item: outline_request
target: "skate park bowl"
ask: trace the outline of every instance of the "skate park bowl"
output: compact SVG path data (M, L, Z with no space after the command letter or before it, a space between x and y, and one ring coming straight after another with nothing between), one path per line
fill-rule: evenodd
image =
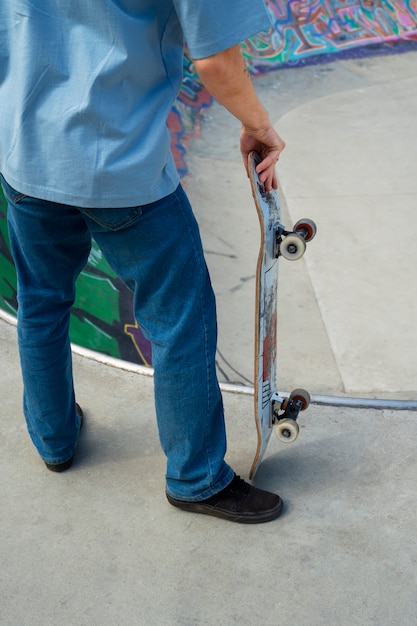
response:
M414 243L417 184L411 168L417 157L416 110L417 15L407 3L398 1L378 10L364 8L363 3L352 2L348 8L324 1L316 12L304 3L286 3L270 0L268 6L273 24L270 30L244 43L242 49L257 90L288 145L277 168L286 227L303 217L316 220L319 234L301 261L280 265L278 348L278 384L282 390L303 386L317 396L417 401L417 362L415 358L417 297L412 289L417 261ZM200 82L186 52L184 60L184 85L169 118L173 150L180 175L199 222L206 256L218 302L219 336L217 359L219 379L223 384L250 393L253 383L254 274L259 244L259 227L238 147L239 124L213 101ZM94 241L90 258L77 283L77 294L71 317L71 340L75 349L101 360L151 374L152 350L133 317L131 293L109 267ZM16 278L7 235L7 209L4 197L0 194L0 316L13 322L17 311ZM388 138L390 151L383 153Z

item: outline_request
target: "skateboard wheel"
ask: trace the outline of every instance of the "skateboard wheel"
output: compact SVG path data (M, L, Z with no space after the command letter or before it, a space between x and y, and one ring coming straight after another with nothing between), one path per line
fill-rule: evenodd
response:
M276 437L282 442L286 443L290 443L294 442L297 438L299 433L299 427L296 421L291 419L283 419L276 425L275 430Z
M300 234L306 242L311 241L315 236L317 232L317 228L315 222L309 219L300 219L294 226L294 232Z
M280 254L285 258L292 261L300 259L304 254L306 247L305 241L301 235L297 234L291 234L286 237L280 245Z
M303 411L308 408L309 404L310 404L311 398L309 392L303 389L296 389L291 392L289 399L294 401L295 400L301 401L301 405L300 410Z

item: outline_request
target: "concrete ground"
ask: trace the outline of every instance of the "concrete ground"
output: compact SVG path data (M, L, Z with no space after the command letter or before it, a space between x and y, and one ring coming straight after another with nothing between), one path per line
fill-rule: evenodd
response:
M21 384L14 327L0 320L1 395L3 404L0 446L0 626L23 626L240 625L349 626L414 626L417 622L416 459L417 417L416 412L312 406L300 417L301 435L292 446L272 441L255 480L257 485L280 493L286 505L282 518L264 525L245 526L180 511L168 505L164 495L164 461L156 431L151 378L74 355L77 398L85 410L86 420L73 469L60 475L47 472L28 439L21 412ZM417 95L416 52L404 55L347 61L274 73L255 81L288 145L280 163L281 188L289 222L306 215L316 219L320 232L302 261L283 267L281 277L280 388L302 385L317 393L416 398L416 359L415 222L411 215L416 206L416 101ZM216 105L205 121L202 140L192 146L188 189L196 207L219 304L220 342L219 364L226 380L251 384L253 281L258 225L238 156L236 127ZM227 460L246 479L256 446L251 394L224 392L229 445Z
M0 499L0 626L54 626L64 624L75 626L186 626L275 625L412 626L417 622L417 545L415 531L417 508L415 493L417 421L415 413L349 409L313 406L301 417L301 435L295 443L286 447L273 439L256 478L256 485L279 492L285 501L285 512L279 520L258 526L245 526L177 510L169 505L164 496L164 459L158 443L152 395L152 379L74 356L78 400L85 408L86 420L73 469L60 475L48 472L32 447L24 428L20 407L21 388L14 328L0 321L1 379L3 407L0 465L2 487ZM252 396L224 393L229 443L228 460L239 474L247 477L255 446Z
M258 90L287 145L278 165L285 224L290 226L303 216L315 219L319 231L300 262L280 262L279 341L278 384L283 390L301 386L318 393L417 399L416 316L417 219L417 177L414 170L417 159L417 51L405 54L336 61L328 64L278 71L255 79ZM219 369L222 380L250 384L252 380L254 274L259 243L259 228L238 149L239 124L217 105L209 109L202 131L202 139L194 142L189 158L191 175L186 187L199 218L208 261L218 299L219 319Z

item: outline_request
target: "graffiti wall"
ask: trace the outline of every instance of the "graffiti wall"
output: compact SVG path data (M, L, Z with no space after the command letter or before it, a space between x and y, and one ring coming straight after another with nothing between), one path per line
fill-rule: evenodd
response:
M358 47L417 36L417 0L266 0L273 25L270 31L263 33L246 42L244 46L248 64L254 73L288 64L293 65L318 54L331 54L338 53Z
M245 42L242 49L251 73L255 75L268 71L312 62L326 55L339 55L355 50L388 45L392 42L417 42L417 0L266 0L272 24L270 29ZM144 365L151 365L151 348L133 318L131 294L107 264L98 247L94 244L87 266L80 276L77 285L77 298L71 314L71 341L82 346L108 355ZM212 99L195 74L191 60L186 52L184 60L184 79L182 89L168 120L172 138L172 146L178 170L183 180L187 175L187 150L192 139L199 135L202 110L210 106ZM16 287L16 276L10 252L7 231L6 204L0 190L0 308L14 316L17 310Z
M72 342L87 348L118 358L145 365L151 365L151 354L150 345L135 322L132 310L131 295L125 284L113 273L94 241L88 264L78 279L76 300L72 309L70 333ZM10 251L7 229L7 206L0 187L0 308L10 315L17 315L16 275Z

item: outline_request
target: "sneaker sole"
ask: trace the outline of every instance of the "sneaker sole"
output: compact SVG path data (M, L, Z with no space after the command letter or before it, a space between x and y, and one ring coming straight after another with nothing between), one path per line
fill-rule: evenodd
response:
M218 508L212 505L205 504L202 502L190 502L177 500L166 494L167 499L170 504L185 511L209 515L212 516L229 521L245 524L255 524L267 522L276 519L282 514L283 504L281 498L275 508L259 513L240 513Z

